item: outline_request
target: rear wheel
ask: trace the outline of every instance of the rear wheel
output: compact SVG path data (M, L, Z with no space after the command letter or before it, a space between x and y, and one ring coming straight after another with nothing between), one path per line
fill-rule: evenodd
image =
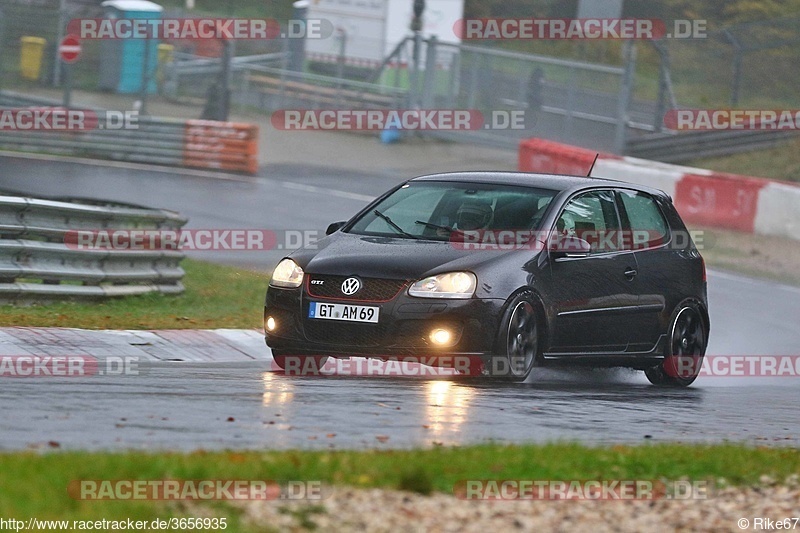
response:
M652 384L663 386L686 387L695 381L701 369L707 343L708 329L698 304L688 303L680 306L672 321L667 345L665 349L665 358L662 364L645 370L645 375Z
M536 305L532 295L528 290L514 297L506 309L495 344L495 354L490 363L489 374L494 377L498 377L514 381L525 381L539 357L540 349L540 329Z
M292 375L319 375L322 367L328 359L328 356L291 355L273 351L273 356L274 364L281 369L287 374Z

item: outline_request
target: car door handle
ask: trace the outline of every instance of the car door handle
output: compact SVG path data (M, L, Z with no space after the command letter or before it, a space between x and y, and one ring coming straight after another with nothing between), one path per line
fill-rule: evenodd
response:
M634 279L637 274L638 274L637 270L629 267L625 270L624 274L625 276L629 281Z

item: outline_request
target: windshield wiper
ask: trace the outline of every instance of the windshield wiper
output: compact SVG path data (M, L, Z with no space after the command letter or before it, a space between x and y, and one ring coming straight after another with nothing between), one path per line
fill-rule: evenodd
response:
M388 216L381 212L377 208L373 212L374 214L382 219L394 229L399 233L407 237L414 239L418 239L420 238L409 233L404 230L399 226Z
M451 233L458 232L464 233L456 229L449 226L441 225L436 224L417 220L415 223L421 225L431 228L436 229L442 229L447 231Z

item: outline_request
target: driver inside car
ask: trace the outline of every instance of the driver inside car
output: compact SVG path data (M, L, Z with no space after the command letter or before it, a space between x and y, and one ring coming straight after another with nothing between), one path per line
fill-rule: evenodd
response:
M454 228L463 231L474 231L488 228L494 213L491 203L485 200L471 199L464 202L458 209L456 215L456 223Z

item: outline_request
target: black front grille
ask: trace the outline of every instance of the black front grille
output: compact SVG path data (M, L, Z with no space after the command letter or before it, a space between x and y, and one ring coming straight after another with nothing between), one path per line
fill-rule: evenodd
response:
M307 291L310 296L318 298L381 302L388 301L394 298L407 284L407 280L397 280L374 278L358 278L361 283L361 288L355 293L351 295L345 295L342 291L342 283L352 276L334 276L309 274L308 279Z
M305 334L309 341L336 345L368 347L376 346L380 344L383 337L384 328L377 324L354 324L338 321L315 319L305 319L304 324Z

